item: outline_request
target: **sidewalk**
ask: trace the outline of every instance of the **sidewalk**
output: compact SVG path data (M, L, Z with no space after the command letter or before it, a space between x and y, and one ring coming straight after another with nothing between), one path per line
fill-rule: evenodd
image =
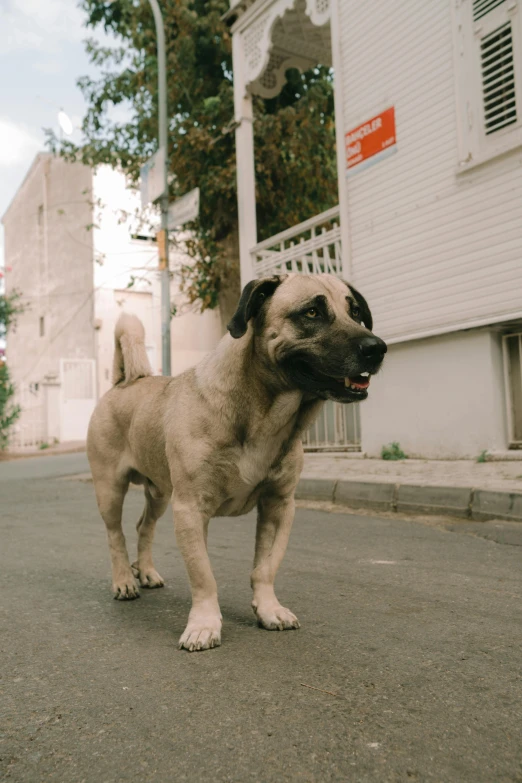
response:
M353 508L363 508L404 513L448 515L482 521L494 519L522 522L522 453L512 452L505 455L493 455L493 459L480 463L473 460L426 460L410 459L395 461L367 458L360 454L348 453L305 453L304 466L296 497L303 500L324 501ZM0 462L29 457L66 455L85 451L85 443L79 441L59 444L44 450L30 450L11 452L0 452Z
M0 461L6 461L23 458L46 456L54 456L64 454L76 453L85 451L86 446L85 441L70 441L63 443L53 444L44 449L39 449L34 447L30 447L22 449L16 449L5 451L0 451Z
M492 519L522 521L522 459L497 460L480 463L470 460L412 460L387 461L346 454L308 453L305 457L305 463L297 494L300 499L327 501L350 507L402 512L446 514L482 521Z

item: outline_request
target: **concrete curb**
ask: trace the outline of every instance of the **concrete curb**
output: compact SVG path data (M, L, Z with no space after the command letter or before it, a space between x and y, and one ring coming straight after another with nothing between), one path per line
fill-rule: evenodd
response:
M367 508L401 513L405 512L454 516L481 521L495 519L522 522L522 493L494 491L462 487L420 485L380 482L353 481L302 477L296 491L296 499L326 501L354 508Z
M75 442L69 446L62 444L55 446L50 446L45 449L40 449L28 451L8 451L0 452L0 462L7 462L15 460L28 459L53 456L57 456L80 453L86 451L86 442Z

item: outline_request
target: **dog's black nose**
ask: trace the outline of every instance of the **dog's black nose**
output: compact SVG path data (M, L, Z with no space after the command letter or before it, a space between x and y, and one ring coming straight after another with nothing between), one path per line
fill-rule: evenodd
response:
M374 361L374 362L381 361L387 351L387 344L381 339L374 336L367 336L360 339L358 347L361 354L364 359Z

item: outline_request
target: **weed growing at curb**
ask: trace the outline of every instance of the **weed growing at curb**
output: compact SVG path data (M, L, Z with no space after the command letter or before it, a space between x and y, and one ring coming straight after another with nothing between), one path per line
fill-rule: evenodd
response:
M476 459L477 464L478 463L485 463L487 460L487 451L485 448L479 455Z
M384 460L403 460L408 458L407 456L401 448L399 442L393 442L389 444L382 447L381 454L381 458Z

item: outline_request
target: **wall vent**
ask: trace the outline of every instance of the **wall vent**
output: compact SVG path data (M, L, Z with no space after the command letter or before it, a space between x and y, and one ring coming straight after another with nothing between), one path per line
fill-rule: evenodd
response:
M517 121L517 115L512 30L510 21L483 38L480 45L485 132L487 136Z

